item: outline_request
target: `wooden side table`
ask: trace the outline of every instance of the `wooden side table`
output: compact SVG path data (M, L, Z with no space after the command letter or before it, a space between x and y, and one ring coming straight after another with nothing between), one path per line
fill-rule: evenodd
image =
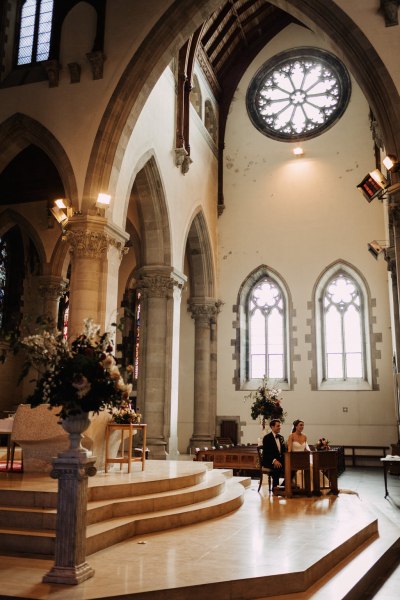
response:
M339 494L337 479L338 452L335 450L327 450L323 451L312 451L313 463L313 490L315 495L321 495L320 472L322 471L327 477L329 481L330 490L332 494L337 495Z
M128 464L128 473L131 473L131 463L142 461L142 472L145 468L146 444L146 438L147 424L126 424L108 423L106 428L105 445L105 473L108 473L108 465L111 463L119 463L121 470L123 464ZM109 458L109 436L112 431L121 431L121 457ZM133 440L133 436L138 430L142 430L143 434L142 438L142 457L136 457L132 456ZM125 432L128 432L128 456L125 458L124 451L124 444Z

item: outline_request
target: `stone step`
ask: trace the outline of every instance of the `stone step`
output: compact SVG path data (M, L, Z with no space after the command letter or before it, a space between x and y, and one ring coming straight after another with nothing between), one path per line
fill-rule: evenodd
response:
M102 494L98 485L95 497L111 495L109 500L92 500L88 502L87 523L87 553L92 553L140 533L158 531L203 521L230 512L242 504L244 488L248 483L248 478L234 478L226 479L226 474L211 470L205 480L189 487L133 497L129 497L129 484L115 485L111 494ZM18 502L16 507L6 506L0 507L0 546L8 554L43 557L54 556L56 509L29 507L21 507ZM123 497L115 498L118 489Z

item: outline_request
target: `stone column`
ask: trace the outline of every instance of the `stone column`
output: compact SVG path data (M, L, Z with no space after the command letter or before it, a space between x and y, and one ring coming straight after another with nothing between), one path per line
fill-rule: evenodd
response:
M55 549L55 562L53 567L43 578L43 582L47 583L70 584L78 584L93 576L95 571L86 563L86 521L88 477L95 475L96 471L94 465L95 457L88 458L84 452L79 456L69 456L69 451L59 454L58 458L54 459L51 477L58 479L57 514Z
M165 459L167 442L169 435L171 413L172 355L173 339L176 334L174 323L177 314L173 311L174 301L174 288L183 288L184 278L172 272L171 267L155 266L142 268L137 274L138 282L137 286L141 294L142 304L141 333L139 364L138 394L137 403L147 425L147 442L150 452L150 457L154 459Z
M43 300L43 306L42 315L50 318L55 325L57 325L58 318L59 304L60 299L66 291L68 287L68 282L61 277L48 275L50 276L40 276L37 278L38 282L38 291Z
M125 251L125 242L128 238L127 234L118 228L107 223L105 217L77 215L70 219L66 236L66 241L70 244L71 260L69 335L73 337L81 333L84 320L90 318L100 325L101 329L108 329L111 323L116 320L116 314L118 303L118 273L120 261Z
M214 299L202 302L191 301L189 308L195 321L195 338L194 393L194 420L193 433L190 443L190 447L210 446L215 435L216 403L216 362L212 357L215 352L215 334L216 316L219 310L219 304Z

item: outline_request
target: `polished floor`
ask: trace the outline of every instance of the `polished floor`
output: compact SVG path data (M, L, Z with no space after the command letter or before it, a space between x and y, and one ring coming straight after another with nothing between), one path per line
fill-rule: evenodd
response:
M268 574L273 585L278 587L280 600L339 599L338 584L330 586L312 585L307 592L281 596L291 582L288 574L307 568L318 560L322 549L325 554L373 519L378 519L380 538L396 530L400 534L400 477L389 476L389 497L385 500L382 469L349 469L339 479L340 495L336 497L284 499L268 495L267 486L263 486L261 493L257 492L258 482L254 481L246 490L243 507L226 516L203 523L160 533L147 534L123 542L87 557L88 562L95 571L95 576L78 586L52 585L42 583L42 577L52 567L53 561L0 556L0 598L14 598L68 600L85 600L99 598L151 598L210 599L206 585L211 581L225 583L224 592L212 598L249 598L251 582ZM400 567L383 584L380 590L373 597L379 600L398 600L400 585ZM246 592L241 594L237 586L232 594L225 588L228 580L240 582ZM325 579L334 581L334 573L329 572ZM170 467L174 473L178 466L171 461ZM144 475L139 472L132 475L142 479ZM176 588L182 588L182 593L177 597ZM262 598L258 592L253 598Z

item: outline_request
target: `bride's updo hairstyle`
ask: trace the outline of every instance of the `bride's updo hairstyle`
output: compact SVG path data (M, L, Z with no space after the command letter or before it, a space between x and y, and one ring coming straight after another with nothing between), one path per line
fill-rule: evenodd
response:
M300 423L305 423L300 419L296 419L293 423L292 433L294 433L296 430L297 425Z

